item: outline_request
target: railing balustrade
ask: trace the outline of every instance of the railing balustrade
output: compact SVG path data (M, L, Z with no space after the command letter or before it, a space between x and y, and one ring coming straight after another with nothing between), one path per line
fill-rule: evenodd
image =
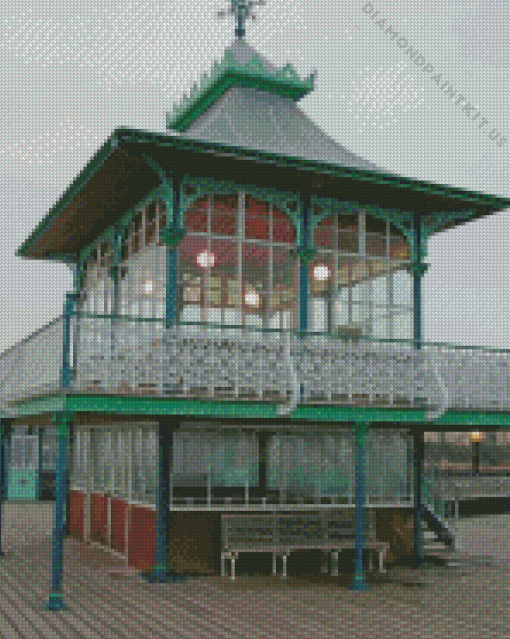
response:
M57 391L61 388L61 376L63 353L63 316L60 316L9 349L0 356L0 403L9 406L9 402L27 397L46 394Z
M510 410L510 351L424 342L418 350L416 341L342 336L324 333L297 333L276 329L188 322L166 327L164 319L75 313L72 322L74 371L69 392L167 396L198 398L276 401L291 408L300 403L315 403L418 408L426 410L429 416L438 416L447 409L472 410ZM62 316L8 351L0 359L0 403L59 390L62 361Z

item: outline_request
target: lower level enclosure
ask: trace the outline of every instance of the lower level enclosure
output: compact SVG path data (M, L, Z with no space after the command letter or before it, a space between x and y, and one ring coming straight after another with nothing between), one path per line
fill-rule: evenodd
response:
M301 515L338 512L354 514L354 439L351 428L321 429L313 434L297 432L271 432L267 426L262 429L197 422L174 430L171 440L169 543L169 566L184 573L221 574L221 515L233 512L246 515L273 512ZM157 423L124 423L116 426L74 426L69 505L69 532L74 538L103 545L122 555L130 567L148 571L155 563L156 537ZM366 514L374 513L377 541L388 543L387 563L413 552L412 467L412 443L406 431L394 429L369 430L366 453ZM290 575L298 564L312 571L327 560L326 554L315 550L291 552L288 569ZM256 562L257 570L271 573L271 558L258 553L245 553L258 556L240 558L240 567ZM343 560L350 552L340 554L340 567Z

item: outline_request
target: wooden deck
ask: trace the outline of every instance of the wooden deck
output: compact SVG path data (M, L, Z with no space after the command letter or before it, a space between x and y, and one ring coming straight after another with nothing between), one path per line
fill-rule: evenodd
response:
M325 575L300 575L284 581L277 578L240 575L234 583L220 577L192 577L181 583L148 584L134 571L126 569L125 563L100 549L81 544L69 538L65 541L64 593L67 610L55 612L46 611L50 581L52 504L3 504L4 556L0 561L0 639L89 639L190 638L194 639L331 638L368 639L393 637L398 624L398 635L409 638L466 639L502 639L507 636L510 619L507 603L510 593L510 563L507 556L495 557L490 566L468 565L462 568L390 569L386 575L369 574L370 592L362 593L348 591L349 573L335 578ZM509 539L509 517L503 515L501 535ZM464 535L469 535L468 524L462 523ZM491 534L497 538L493 525Z

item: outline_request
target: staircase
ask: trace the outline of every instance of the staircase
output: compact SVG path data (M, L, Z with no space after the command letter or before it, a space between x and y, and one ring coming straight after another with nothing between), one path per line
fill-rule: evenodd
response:
M458 565L458 560L455 536L451 528L446 522L445 509L446 511L445 503L447 495L446 486L440 486L443 490L443 494L439 494L436 478L432 475L424 479L422 522L423 544L423 550L425 558L429 557L443 560L448 565Z
M452 566L459 565L455 536L450 526L438 515L434 511L432 506L428 503L424 503L422 512L423 552L426 559L428 557L443 560L447 566Z

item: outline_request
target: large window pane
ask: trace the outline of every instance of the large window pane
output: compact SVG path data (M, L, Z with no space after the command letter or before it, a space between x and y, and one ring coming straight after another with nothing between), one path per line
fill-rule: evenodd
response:
M258 444L254 435L243 433L224 433L176 432L174 436L173 467L175 485L179 484L179 478L184 479L199 475L211 473L212 485L218 487L244 487L247 481L251 487L258 485Z

